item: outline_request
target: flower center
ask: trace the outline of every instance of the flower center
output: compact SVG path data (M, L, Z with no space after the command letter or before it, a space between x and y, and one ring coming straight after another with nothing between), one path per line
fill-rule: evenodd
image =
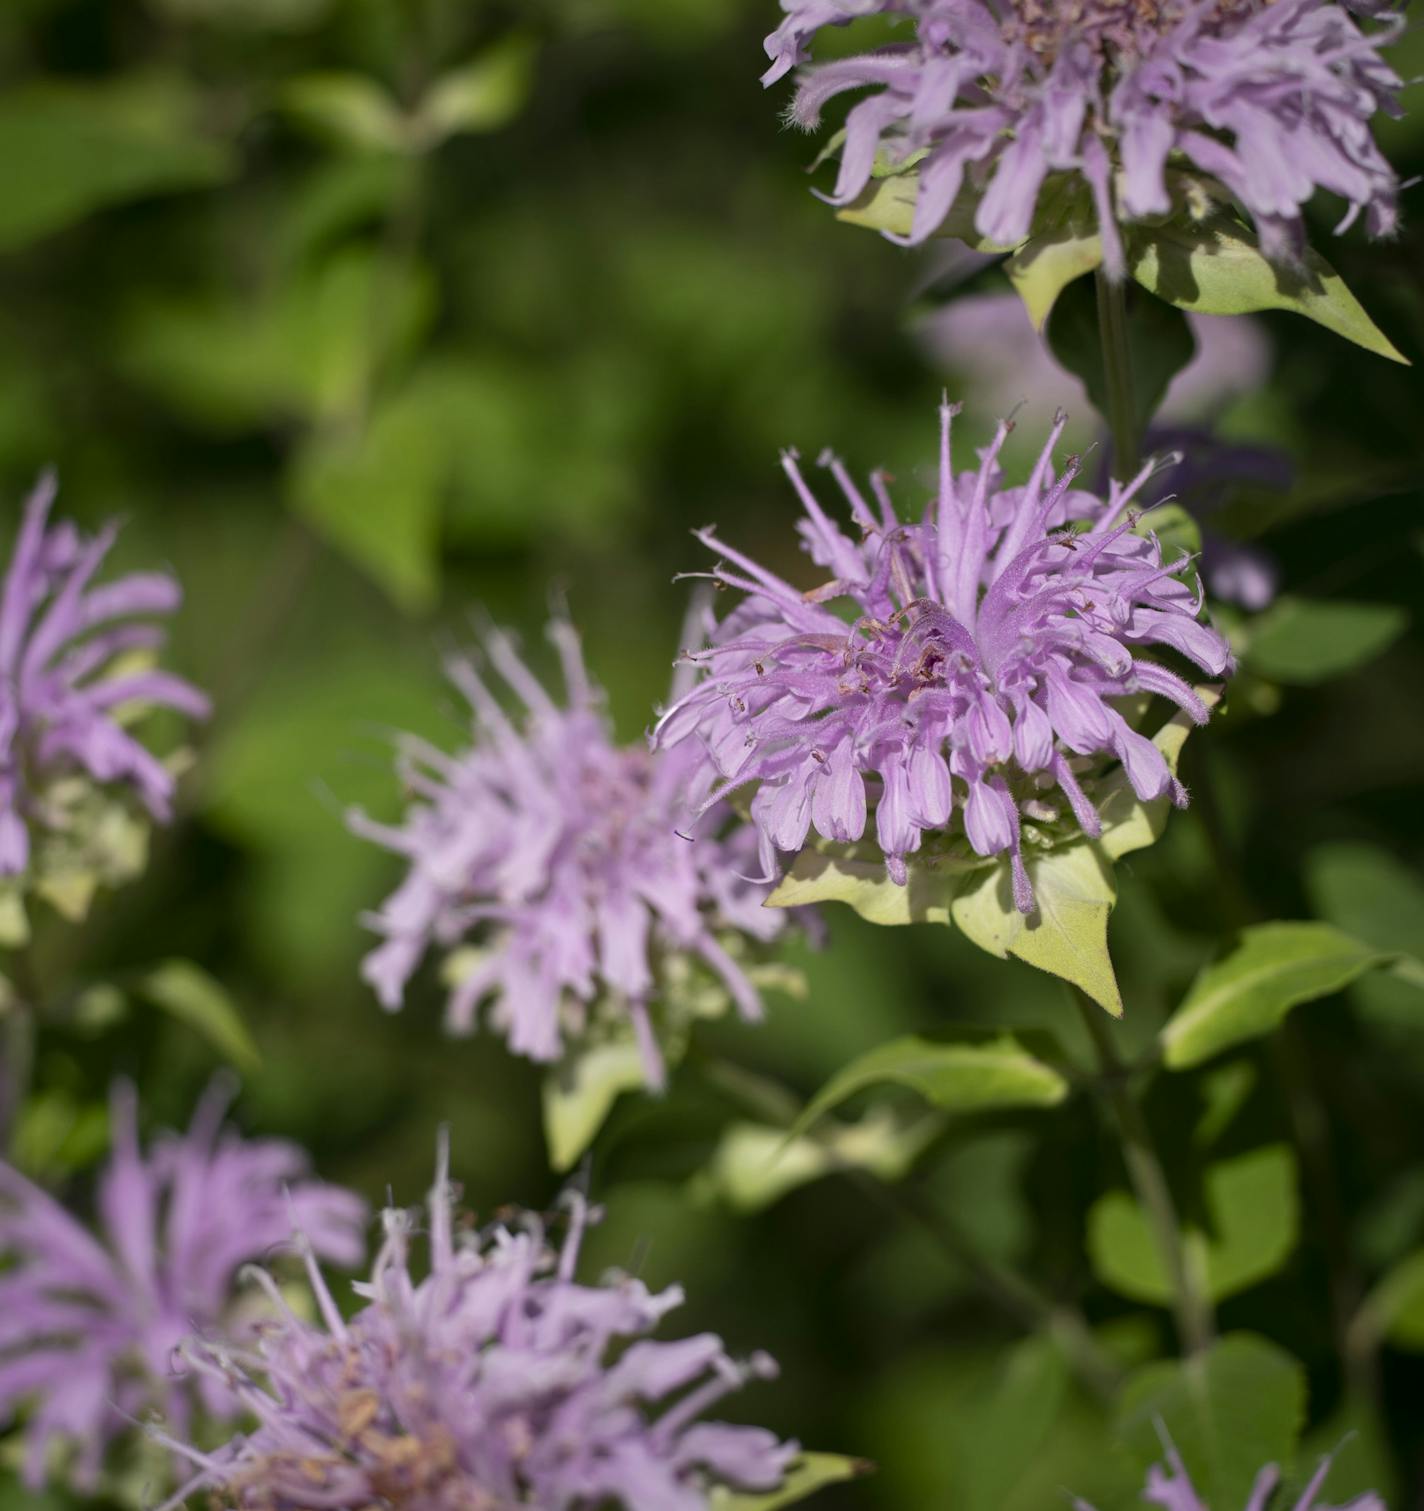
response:
M1145 51L1154 39L1179 23L1194 7L1192 0L1009 0L1009 15L1002 25L1006 41L1023 44L1046 66L1051 65L1065 46L1075 41L1085 41L1097 51L1117 57L1130 57ZM1217 0L1207 25L1235 20L1270 3L1274 0Z

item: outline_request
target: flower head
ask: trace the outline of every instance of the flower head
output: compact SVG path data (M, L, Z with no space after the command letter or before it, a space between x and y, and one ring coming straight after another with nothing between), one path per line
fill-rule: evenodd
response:
M366 959L362 971L388 1009L400 1006L407 982L427 948L472 940L476 947L449 996L447 1021L453 1032L470 1032L482 1001L492 998L491 1015L515 1052L544 1063L559 1059L567 1037L631 1017L650 1084L661 1084L664 1065L648 1014L669 959L693 959L708 967L748 1019L760 1016L758 992L735 957L742 935L767 941L783 926L776 912L762 908L765 890L740 879L755 858L755 844L744 826L727 834L728 811L714 807L690 823L685 797L696 757L616 744L571 625L557 620L548 630L562 660L567 702L558 706L528 670L505 635L491 630L484 643L490 664L524 706L520 716L510 716L470 660L452 660L447 671L473 709L473 744L454 757L413 738L402 742L399 773L414 800L400 828L378 824L359 811L349 816L353 830L408 857L411 872L369 924L385 939Z
M217 1084L204 1097L186 1135L161 1138L145 1155L138 1146L134 1089L121 1082L112 1091L113 1154L98 1183L99 1232L95 1234L10 1166L0 1163L0 1253L10 1264L0 1275L0 1417L31 1401L25 1478L32 1487L44 1482L52 1441L71 1441L79 1447L74 1477L83 1488L93 1485L108 1446L140 1412L161 1409L170 1420L186 1424L195 1403L191 1383L173 1374L172 1353L188 1334L221 1332L233 1323L233 1286L237 1271L287 1239L296 1220L319 1253L350 1266L363 1254L364 1203L346 1191L308 1179L306 1158L291 1144L272 1140L244 1141L221 1128L228 1092ZM232 1396L210 1380L200 1396L206 1412L230 1420L239 1409Z
M1168 1511L1230 1511L1226 1508L1211 1507L1198 1496L1176 1447L1164 1438L1165 1463L1152 1465L1142 1495L1142 1503ZM1387 1511L1383 1500L1374 1492L1367 1492L1340 1506L1327 1505L1318 1498L1331 1467L1331 1458L1323 1458L1301 1495L1292 1503L1290 1511ZM1267 1464L1257 1475L1243 1511L1267 1511L1281 1482L1280 1471L1275 1464ZM1085 1502L1075 1501L1076 1511L1094 1511Z
M990 243L1012 246L1028 236L1040 190L1051 173L1081 179L1095 204L1108 272L1120 277L1126 264L1116 223L1164 214L1171 208L1168 163L1188 163L1226 188L1254 218L1266 254L1285 258L1301 248L1301 207L1322 187L1349 202L1346 224L1364 210L1372 233L1387 234L1396 226L1398 180L1370 134L1374 112L1398 113L1399 78L1379 52L1399 31L1397 21L1368 32L1335 0L880 0L781 0L787 17L767 41L770 84L807 57L809 40L823 27L871 15L903 17L913 35L899 45L804 70L792 110L796 123L814 128L828 100L848 90L873 90L850 109L834 202L847 203L863 190L882 146L894 162L923 153L911 242L933 234L967 181L983 188L974 224Z
M845 497L860 538L852 540L824 513L791 452L782 461L806 512L799 526L805 548L831 579L804 593L703 530L699 537L723 558L712 575L747 595L693 659L706 675L662 717L658 740L703 748L705 802L747 785L768 871L776 853L801 850L812 827L827 841L856 842L871 819L892 880L902 883L926 832L946 832L956 820L978 856L1010 855L1016 906L1031 912L1035 901L1021 855L1021 815L1048 822L1058 817L1055 789L1082 830L1094 836L1102 827L1084 779L1119 761L1139 799L1187 798L1158 748L1130 725L1118 704L1128 695L1161 694L1201 724L1209 709L1183 677L1140 651L1161 646L1217 677L1233 666L1226 640L1198 618L1203 597L1185 559L1165 562L1156 537L1137 533L1130 504L1151 470L1100 498L1074 489L1077 461L1055 474L1052 452L1065 422L1061 414L1026 484L1007 488L996 463L1010 426L1003 422L974 472L954 473L950 440L953 408L945 405L938 493L916 525L899 521L882 475L872 476L873 509L836 457L823 458Z
M87 541L72 525L47 523L56 485L47 476L29 498L0 593L0 876L19 876L30 865L36 832L64 827L67 815L50 790L56 779L78 772L97 785L116 784L132 792L155 820L169 819L174 788L173 773L123 726L126 707L161 705L198 719L209 713L208 699L184 680L161 670L125 667L124 658L161 646L164 632L148 619L175 611L182 597L177 583L164 573L139 573L99 586L91 585L117 533L112 523Z
M631 1511L706 1511L713 1486L760 1492L777 1488L797 1450L762 1429L699 1420L710 1406L750 1378L775 1373L764 1355L738 1365L711 1334L662 1343L648 1336L683 1298L676 1288L654 1295L635 1279L614 1276L593 1287L574 1280L583 1229L593 1214L574 1196L569 1232L560 1250L551 1245L542 1223L529 1215L485 1233L455 1230L444 1143L431 1197L428 1275L417 1281L411 1267L412 1213L387 1211L384 1241L368 1283L356 1287L367 1305L346 1322L314 1264L308 1266L321 1322L309 1323L286 1309L262 1328L252 1350L222 1350L199 1340L189 1347L194 1368L240 1396L258 1425L211 1456L189 1451L203 1472L185 1494L206 1484L243 1511L311 1511L380 1505L399 1511L501 1511L527 1505L543 1511L583 1511L616 1506Z

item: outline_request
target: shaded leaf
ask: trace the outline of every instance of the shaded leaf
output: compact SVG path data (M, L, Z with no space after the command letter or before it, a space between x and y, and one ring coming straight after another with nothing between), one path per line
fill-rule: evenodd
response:
M155 74L103 84L33 84L6 90L0 104L0 228L0 249L10 249L65 227L102 208L152 195L214 185L229 177L237 165L227 147L198 130L196 97L182 78Z
M1370 1340L1384 1340L1397 1347L1412 1352L1424 1352L1424 1250L1419 1250L1402 1259L1386 1273L1367 1296L1352 1326L1354 1333Z
M1212 1300L1228 1298L1279 1271L1293 1251L1299 1239L1299 1206L1294 1158L1288 1146L1270 1146L1209 1167L1203 1182L1210 1233L1187 1227L1184 1236L1188 1262L1196 1268ZM1096 1201L1088 1217L1088 1250L1096 1274L1107 1286L1130 1298L1160 1305L1170 1305L1174 1292L1147 1219L1136 1202L1125 1192L1112 1192Z
M713 1492L710 1504L714 1511L773 1511L802 1501L825 1487L873 1472L873 1466L865 1460L842 1455L808 1452L800 1455L791 1467L781 1489L764 1495L737 1494L720 1487Z
M1228 1335L1195 1359L1151 1364L1132 1378L1123 1392L1118 1432L1143 1473L1164 1456L1160 1434L1164 1431L1181 1455L1198 1495L1208 1506L1244 1507L1259 1469L1266 1463L1289 1464L1294 1458L1305 1415L1306 1381L1303 1366L1275 1344L1249 1333Z
M911 1035L877 1047L841 1070L812 1100L793 1126L790 1138L803 1133L822 1116L858 1092L876 1084L891 1083L908 1087L939 1108L961 1113L999 1107L1048 1107L1064 1100L1069 1085L1057 1070L1029 1054L1012 1036L1006 1035L987 1043L935 1043Z
M1296 271L1273 264L1262 254L1253 232L1230 215L1218 211L1196 218L1185 214L1162 224L1131 227L1127 237L1130 275L1157 296L1181 308L1211 314L1238 314L1277 309L1302 314L1358 345L1397 362L1407 362L1372 320L1328 262L1311 248L1306 250L1303 267Z
M1174 1069L1187 1069L1238 1043L1273 1031L1293 1006L1336 993L1366 970L1394 959L1391 955L1375 950L1327 924L1308 922L1260 924L1243 930L1237 947L1225 958L1204 968L1174 1015L1160 1031L1166 1065Z
M1310 686L1350 672L1383 653L1409 626L1408 611L1396 605L1334 600L1312 600L1283 595L1253 625L1243 660L1255 674L1286 684Z
M213 977L192 961L175 958L166 961L139 977L134 988L138 995L198 1032L228 1062L245 1071L256 1070L260 1064L260 1053L232 999Z

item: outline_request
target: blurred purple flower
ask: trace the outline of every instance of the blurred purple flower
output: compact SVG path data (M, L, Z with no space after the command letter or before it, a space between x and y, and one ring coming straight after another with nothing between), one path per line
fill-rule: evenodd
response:
M874 91L850 109L833 203L846 204L864 190L882 146L894 162L923 152L911 243L935 233L967 178L984 189L974 220L979 234L997 245L1014 245L1028 235L1041 188L1050 173L1080 176L1094 203L1109 273L1121 277L1126 265L1117 223L1168 212L1168 161L1185 161L1223 185L1251 213L1268 256L1291 257L1304 245L1300 209L1320 187L1349 201L1346 225L1364 210L1372 234L1388 234L1396 227L1398 179L1372 139L1369 122L1377 110L1396 115L1400 79L1379 53L1399 32L1399 23L1365 33L1344 7L1327 0L1167 0L1149 5L1100 0L1061 5L1050 0L781 0L787 18L767 40L768 85L807 59L815 32L871 15L909 18L913 41L803 70L791 115L797 125L815 127L828 100L849 89Z
M308 1178L307 1160L294 1145L274 1140L244 1141L221 1125L230 1092L217 1082L202 1099L187 1134L162 1137L145 1156L138 1147L135 1091L122 1081L112 1091L113 1153L97 1187L100 1231L96 1237L53 1199L10 1167L0 1162L0 1252L11 1266L0 1273L0 1418L31 1402L24 1476L31 1488L45 1482L52 1441L76 1444L75 1484L92 1488L111 1440L128 1430L136 1414L157 1409L186 1429L195 1403L191 1382L172 1371L172 1352L189 1333L217 1333L232 1324L233 1283L239 1269L289 1239L295 1222L320 1254L347 1267L360 1262L366 1209L357 1196ZM230 1421L241 1408L219 1382L207 1380L198 1399L208 1413Z
M575 630L557 620L548 629L562 662L568 706L557 706L523 664L508 637L494 630L486 636L487 659L524 706L522 720L511 719L469 660L452 660L447 673L474 710L472 747L453 757L414 737L402 742L399 772L414 801L400 827L383 826L356 810L348 818L354 832L409 857L406 881L367 922L385 941L365 959L362 972L388 1010L400 1007L408 978L431 945L451 947L473 935L480 953L471 968L451 987L446 1018L451 1032L469 1033L485 998L512 1051L544 1063L560 1058L567 1038L623 1012L632 1020L649 1084L660 1088L666 1071L648 1010L658 996L660 966L670 953L699 959L718 977L747 1020L762 1016L759 994L729 947L728 933L768 941L785 925L781 915L762 906L767 890L741 878L755 860L755 841L743 824L726 833L729 809L715 806L694 821L685 798L697 761L692 752L653 753L643 744L616 746L598 689L588 679Z
M1196 1493L1180 1456L1169 1440L1164 1443L1166 1463L1152 1466L1142 1496L1144 1504L1159 1507L1163 1511L1229 1511L1225 1508L1212 1508ZM1367 1492L1340 1506L1327 1505L1318 1498L1331 1466L1331 1458L1322 1459L1310 1481L1299 1498L1292 1503L1291 1511L1387 1511L1384 1501L1375 1493ZM1267 1511L1281 1478L1277 1465L1266 1465L1259 1472L1243 1511ZM1086 1502L1075 1500L1075 1511L1095 1511Z
M51 778L77 769L100 784L119 783L130 788L155 820L170 818L175 779L165 765L123 728L115 712L127 704L161 705L198 719L210 712L208 699L184 680L160 670L128 671L115 665L116 657L161 646L165 637L159 626L132 620L174 612L182 597L178 584L165 573L136 573L100 587L90 586L118 531L113 523L86 541L70 523L47 524L55 493L54 477L46 476L29 498L0 593L0 876L20 875L30 863L32 827L49 824L43 787Z
M1002 422L977 471L954 475L950 443L953 408L945 405L938 494L916 526L899 522L880 473L871 477L876 513L836 457L823 458L846 499L860 539L850 540L825 513L804 481L794 452L782 459L807 515L798 527L808 554L833 577L804 593L703 530L698 538L723 557L711 576L748 595L717 628L710 647L691 656L706 676L664 713L657 735L664 748L692 744L706 752L699 788L710 804L738 786L756 786L751 808L768 874L778 852L801 850L812 827L829 842L857 842L873 808L876 837L892 879L901 884L926 831L946 831L957 809L970 846L979 856L1010 854L1018 909L1032 912L1034 897L1020 854L1020 813L1045 821L1059 816L1049 797L1055 786L1085 833L1100 833L1099 815L1080 778L1116 759L1140 799L1187 799L1157 748L1125 721L1115 701L1130 693L1160 693L1201 723L1209 710L1180 674L1133 651L1163 645L1217 677L1233 669L1227 641L1198 619L1203 599L1185 558L1164 564L1157 539L1135 533L1130 503L1149 479L1150 468L1103 499L1073 489L1077 459L1056 475L1052 455L1065 421L1060 415L1025 486L1006 488L996 462L1010 427Z
M228 1350L197 1339L187 1350L195 1369L242 1400L258 1426L211 1455L188 1449L202 1473L168 1508L203 1486L223 1492L242 1511L302 1511L399 1505L405 1511L531 1506L543 1511L588 1511L604 1506L636 1511L707 1511L714 1486L762 1492L778 1487L798 1449L762 1429L699 1420L710 1406L749 1379L775 1374L765 1355L738 1365L710 1333L664 1343L647 1337L683 1298L677 1287L654 1295L635 1279L612 1276L595 1288L574 1281L583 1229L594 1214L574 1195L569 1231L560 1251L552 1248L538 1219L528 1215L483 1234L456 1230L444 1142L430 1201L429 1274L417 1282L409 1258L413 1214L387 1211L386 1237L369 1282L356 1288L369 1304L345 1322L314 1263L308 1266L320 1323L307 1322L286 1308L269 1277L260 1276L281 1314L258 1332L254 1349Z

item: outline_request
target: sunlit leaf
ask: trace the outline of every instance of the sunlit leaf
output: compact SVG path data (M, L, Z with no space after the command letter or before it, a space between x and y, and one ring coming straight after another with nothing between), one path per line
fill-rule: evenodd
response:
M738 1494L721 1487L713 1491L710 1504L714 1511L774 1511L800 1502L822 1489L872 1472L874 1466L865 1460L836 1454L806 1452L800 1455L790 1468L782 1489L764 1495Z
M1191 1068L1234 1044L1274 1031L1291 1007L1333 994L1371 968L1391 962L1394 956L1371 948L1327 924L1310 922L1258 924L1242 931L1239 945L1225 958L1204 968L1174 1015L1160 1032L1166 1065L1175 1069Z
M1119 1432L1142 1473L1163 1459L1163 1433L1180 1453L1198 1495L1206 1505L1228 1508L1245 1506L1259 1470L1267 1463L1291 1464L1305 1419L1306 1381L1303 1366L1275 1344L1250 1334L1236 1333L1219 1340L1206 1353L1188 1360L1150 1364L1128 1382L1122 1398Z
M188 83L176 76L153 74L114 81L79 84L46 82L8 88L0 98L0 196L0 249L10 249L65 227L108 205L220 183L233 172L236 164L228 148L199 129L197 101Z
M1263 1148L1209 1167L1204 1179L1204 1193L1210 1232L1188 1228L1183 1236L1188 1262L1197 1269L1207 1294L1215 1301L1229 1297L1275 1274L1287 1261L1299 1239L1299 1203L1294 1156L1285 1145ZM1148 1222L1139 1205L1125 1192L1112 1192L1097 1201L1089 1213L1088 1250L1096 1275L1112 1289L1135 1300L1168 1306L1175 1293Z
M258 1069L261 1056L236 1006L228 994L212 976L192 961L174 958L140 975L134 984L135 993L196 1031L227 1061L239 1069L249 1071Z
M455 134L493 131L508 123L524 106L532 84L537 45L531 36L516 33L502 39L467 63L441 76L433 83L415 115L413 130L421 146L433 146Z
M308 131L336 145L366 151L399 152L405 145L406 126L401 111L382 84L367 75L345 72L310 73L285 81L279 97L284 110Z
M846 223L902 237L910 235L919 189L919 175L913 168L873 179L855 201L837 211L838 218ZM973 227L979 196L967 184L941 223L935 235L959 240L977 251L1006 252L1014 248L989 242Z
M1156 295L1181 308L1211 314L1239 314L1276 309L1300 313L1366 349L1400 363L1407 361L1374 323L1334 269L1312 249L1306 250L1303 266L1295 270L1272 263L1262 254L1252 231L1229 214L1217 211L1198 218L1183 214L1164 223L1131 227L1128 236L1129 269L1133 278Z
M890 1083L908 1087L939 1108L959 1114L993 1108L1054 1106L1066 1097L1069 1085L1058 1071L1028 1053L1009 1035L985 1043L938 1043L911 1036L882 1045L847 1065L816 1095L794 1125L792 1136L806 1132L818 1119L856 1093L873 1085Z
M1349 673L1383 653L1408 628L1409 613L1398 605L1282 596L1253 624L1244 659L1248 668L1259 676L1287 684L1309 686Z
M571 1169L595 1138L620 1094L640 1089L645 1083L645 1070L637 1046L630 1034L627 1038L571 1051L565 1060L545 1074L542 1093L543 1123L550 1164L557 1172Z

